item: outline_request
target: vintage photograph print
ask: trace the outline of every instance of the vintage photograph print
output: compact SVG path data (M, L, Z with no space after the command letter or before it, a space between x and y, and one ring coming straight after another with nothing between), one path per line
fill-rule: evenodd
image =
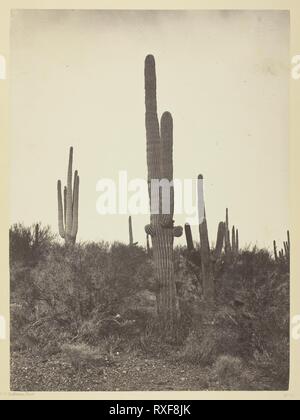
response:
M290 65L289 53L290 17L289 11L188 10L12 10L11 15L10 40L10 157L10 315L11 391L276 391L289 389L290 247L288 195L289 89Z

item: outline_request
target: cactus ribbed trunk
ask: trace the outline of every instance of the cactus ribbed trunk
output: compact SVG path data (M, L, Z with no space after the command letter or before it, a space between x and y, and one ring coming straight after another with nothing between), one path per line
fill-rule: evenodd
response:
M69 154L69 160L67 178L67 187L64 188L64 196L62 199L62 190L61 181L59 180L57 184L58 208L58 221L59 233L61 237L65 240L66 245L72 245L76 242L76 238L78 230L78 219L79 197L79 178L78 173L79 172L75 171L74 176L74 182L72 174L73 158L73 149L71 146Z
M232 245L232 252L235 257L236 253L236 233L235 228L233 225L232 232L232 240L231 245L232 243L231 247Z
M162 329L162 333L166 335L167 340L175 338L176 332L176 327L178 315L177 310L177 299L174 275L174 265L173 246L174 238L172 230L160 227L156 231L156 235L152 238L154 266L155 266L156 278L158 282L159 288L157 296L157 304L158 314Z
M146 237L147 254L150 255L151 251L151 249L149 237L150 235L147 234Z
M224 244L225 234L225 224L224 222L220 222L218 228L217 239L215 251L215 259L218 260L221 256Z
M185 225L185 234L186 238L187 246L188 251L194 251L195 248L194 247L193 239L190 225L187 222Z
M226 209L226 213L225 230L225 252L226 256L230 258L231 254L231 245L230 236L229 219L229 212L227 207Z
M275 239L273 242L274 254L275 261L278 261L278 257L277 246Z
M286 255L288 260L290 260L290 233L291 232L287 231L287 235L286 250Z
M236 229L236 238L235 243L236 251L236 255L240 254L239 253L239 231L240 230Z
M132 218L133 217L129 216L129 245L132 246L133 246L133 233L132 222Z
M215 288L213 271L210 248L208 230L207 226L206 213L204 203L200 203L199 200L204 200L203 192L202 191L201 196L198 192L198 209L204 207L204 215L199 214L199 223L200 243L201 263L202 273L203 291L206 308L208 311L211 309L214 302L215 294ZM203 176L199 174L198 180L203 181ZM209 316L209 313L206 314Z
M173 250L174 236L181 236L183 230L178 227L173 227L174 203L174 190L171 186L168 199L169 203L169 210L162 215L162 211L165 207L162 193L158 190L151 188L153 180L159 181L163 179L171 182L173 178L173 123L171 114L166 112L162 115L160 126L157 114L155 61L153 55L147 55L145 62L145 105L146 109L145 120L146 129L147 149L148 182L151 212L150 219L150 224L145 227L146 233L152 237L152 243L155 274L158 286L157 301L157 307L163 335L167 340L176 338L176 327L178 315L177 310L177 300L174 273L174 259Z

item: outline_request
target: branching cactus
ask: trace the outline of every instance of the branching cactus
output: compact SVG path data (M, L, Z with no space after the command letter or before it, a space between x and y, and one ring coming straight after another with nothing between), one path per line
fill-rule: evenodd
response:
M62 198L62 190L61 181L59 180L57 184L58 206L58 220L59 232L60 236L64 239L67 245L75 244L78 230L78 218L79 196L79 176L77 171L75 171L74 176L74 182L73 179L73 174L72 170L73 162L73 149L71 146L69 154L69 159L67 179L67 185L64 189L64 201Z
M177 308L177 300L174 273L174 262L173 249L174 237L180 237L184 230L180 227L174 227L174 189L172 185L169 189L169 196L166 198L161 189L153 188L154 184L163 180L173 182L173 123L171 114L167 111L162 115L160 125L158 119L157 110L156 87L156 78L155 61L153 55L147 55L145 62L145 105L146 109L145 120L146 130L147 150L148 181L151 213L150 220L150 224L145 227L146 233L151 236L152 240L153 255L156 278L158 283L157 303L158 311L162 329L167 339L175 337L178 313ZM169 205L166 212L165 205L169 203Z

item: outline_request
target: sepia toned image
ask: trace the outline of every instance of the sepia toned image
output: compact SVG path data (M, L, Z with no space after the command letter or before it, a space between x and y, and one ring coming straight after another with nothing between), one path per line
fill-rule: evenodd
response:
M13 10L11 14L10 41L10 133L10 317L11 391L288 391L290 374L290 257L289 196L289 139L290 15L288 11L186 10Z

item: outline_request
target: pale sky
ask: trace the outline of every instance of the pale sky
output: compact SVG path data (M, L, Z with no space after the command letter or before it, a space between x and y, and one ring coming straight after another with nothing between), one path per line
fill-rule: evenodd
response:
M147 177L144 115L144 59L147 54L152 53L156 58L158 106L159 113L171 111L174 121L174 177L179 178L196 178L200 172L205 176L205 201L211 242L215 241L218 222L225 219L225 208L229 207L230 221L239 228L241 245L254 244L271 248L273 239L281 243L288 228L288 138L289 112L288 108L289 58L289 13L284 11L237 12L199 11L154 12L132 11L14 11L12 15L11 40L11 222L23 222L28 225L38 221L51 226L57 232L56 181L61 178L65 184L69 146L74 146L74 164L81 177L78 240L128 241L128 215L100 216L96 211L96 184L100 178L118 178L119 171L127 170L129 179ZM134 216L134 241L145 244L144 224L149 223L149 216ZM184 224L186 218L176 215L176 224ZM194 228L194 239L198 240L198 230ZM186 239L182 238L174 243L184 244Z

